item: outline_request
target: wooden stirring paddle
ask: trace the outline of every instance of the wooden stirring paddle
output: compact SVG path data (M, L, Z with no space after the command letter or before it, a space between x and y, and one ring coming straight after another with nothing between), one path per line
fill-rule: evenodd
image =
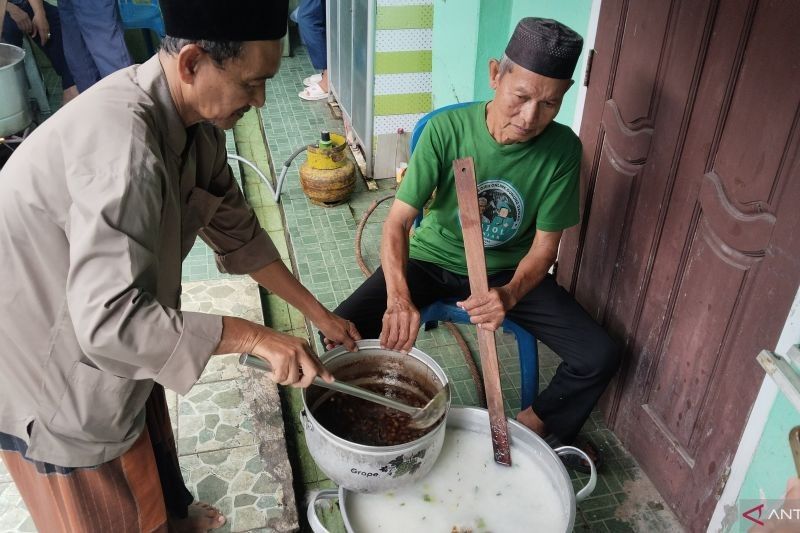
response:
M476 181L472 156L453 161L455 181L467 263L468 275L471 293L475 295L485 294L489 291L483 243L483 236L480 222ZM499 464L512 466L509 444L507 423L505 415L499 373L499 367L494 332L477 327L480 356L490 422L490 426L495 460Z

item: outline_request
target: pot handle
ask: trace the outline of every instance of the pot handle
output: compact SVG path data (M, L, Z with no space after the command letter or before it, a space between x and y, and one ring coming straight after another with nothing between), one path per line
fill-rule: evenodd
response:
M317 513L316 505L319 501L326 500L333 500L338 499L338 489L326 489L313 492L309 495L309 502L307 510L307 518L311 528L314 533L330 533L322 524Z
M578 455L588 462L590 469L590 479L582 489L576 493L575 498L577 503L578 503L589 497L595 488L597 479L597 474L595 466L592 460L584 451L572 446L562 446L554 450L558 456L571 455Z
M300 416L302 420L302 424L305 431L313 431L313 426L309 420L305 409L304 409L300 412Z

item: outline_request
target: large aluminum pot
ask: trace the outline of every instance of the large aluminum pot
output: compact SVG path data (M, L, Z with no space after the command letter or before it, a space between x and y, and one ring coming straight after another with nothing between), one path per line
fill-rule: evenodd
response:
M543 533L563 533L572 531L576 512L576 504L590 495L596 485L596 471L591 459L582 451L568 445L553 450L538 435L514 420L508 420L513 468L524 468L524 462L536 467L534 473L523 470L527 491L507 491L502 494L492 486L490 474L482 474L481 481L475 488L476 494L480 488L480 497L476 496L477 503L462 502L471 512L486 517L487 523L482 526L501 533L505 531L539 531ZM454 527L455 514L442 505L435 505L436 490L432 478L448 471L436 467L428 478L419 480L418 485L426 496L419 501L426 509L424 513L414 510L413 502L398 501L401 495L393 493L382 500L373 496L354 493L345 488L325 490L312 494L308 505L307 516L314 533L328 533L317 515L316 504L321 501L338 499L343 521L348 533L371 533L388 524L359 524L365 515L378 516L392 527L396 526L407 531L437 530L448 531ZM449 412L446 426L448 431L467 430L484 436L487 443L486 456L491 463L491 454L488 412L484 409L468 407L452 407ZM576 454L589 462L591 469L590 479L584 487L575 494L568 474L558 456ZM499 498L510 499L512 504L525 514L524 526L519 524L504 528L490 522L490 515L500 513ZM541 490L553 490L541 501L549 501L552 505L539 509L521 507L522 492L530 492L538 487ZM458 459L465 469L483 472L482 464L487 458L464 456L465 448L456 447ZM556 513L563 527L549 528L538 525L533 527L534 517L544 512ZM463 489L466 482L463 478L443 481L455 490ZM437 519L442 517L447 526L444 530L427 527L437 523ZM424 526L419 525L420 514L426 514ZM428 499L428 493L433 493L432 501ZM466 490L471 491L472 487L467 485ZM454 441L448 440L447 447ZM454 452L448 448L445 453Z
M27 84L23 62L25 55L25 51L18 47L0 42L0 96L0 136L8 136L22 131L30 125L32 120L28 97Z
M440 452L445 433L444 416L428 433L413 441L395 446L371 446L350 442L339 437L321 425L314 415L315 408L330 395L330 391L313 386L302 391L303 407L301 414L308 449L316 463L329 478L339 485L355 492L381 492L412 483L426 475L433 466ZM341 346L322 355L320 359L338 379L357 385L380 382L401 386L422 398L430 399L448 381L445 373L434 360L416 348L407 354L381 349L378 340L360 340L358 352L350 352Z

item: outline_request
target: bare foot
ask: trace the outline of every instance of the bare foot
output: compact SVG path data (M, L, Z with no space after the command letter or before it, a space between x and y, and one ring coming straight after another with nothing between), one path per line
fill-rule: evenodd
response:
M539 436L544 438L547 434L544 422L538 417L531 407L517 413L516 420L535 432Z
M206 503L197 501L191 504L188 509L188 515L185 519L171 520L172 527L179 533L204 533L222 527L226 522L225 516L217 509Z

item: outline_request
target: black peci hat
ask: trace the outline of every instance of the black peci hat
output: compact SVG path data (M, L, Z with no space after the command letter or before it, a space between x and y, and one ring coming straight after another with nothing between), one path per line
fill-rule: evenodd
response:
M521 20L517 25L505 51L505 55L515 63L525 69L547 77L559 79L571 79L582 49L583 41L582 37L568 27L557 21L550 19L528 17Z
M246 41L277 40L282 38L287 31L288 0L159 0L165 24L166 34L172 37L195 40L222 41Z

